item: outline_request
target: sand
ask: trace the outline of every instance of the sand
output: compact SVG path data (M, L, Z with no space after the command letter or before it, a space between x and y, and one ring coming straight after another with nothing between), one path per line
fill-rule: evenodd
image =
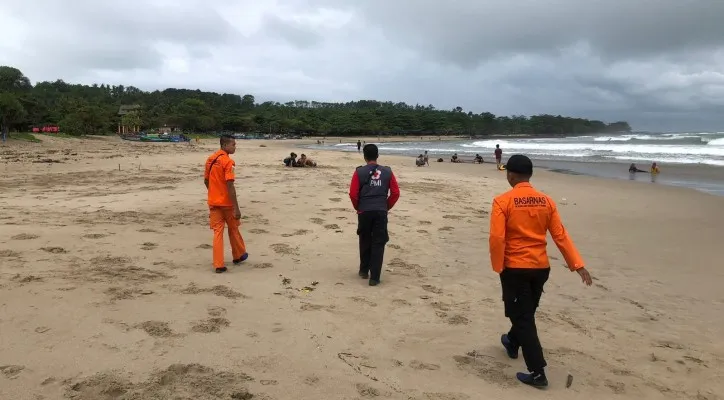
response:
M369 399L469 400L486 399L724 399L724 301L720 235L724 224L724 198L675 187L539 172L533 183L559 201L563 218L595 278L594 286L585 288L576 274L565 271L560 255L551 244L553 271L538 313L539 328L549 365L550 389L540 392L517 383L513 373L524 370L523 360L508 360L497 341L508 325L503 315L498 278L490 269L487 244L488 212L493 195L508 189L504 176L491 165L435 163L429 168L416 168L412 158L383 157L379 160L395 169L403 195L390 216L390 234L381 286L371 288L357 276L356 218L347 195L349 180L361 157L354 153L337 153L294 149L296 142L239 141L236 159L244 235L251 258L239 267L230 265L228 274L213 274L202 163L217 146L215 140L194 144L147 144L123 142L115 138L45 140L39 144L11 142L0 149L0 399ZM281 159L291 151L305 152L321 164L317 169L283 169Z

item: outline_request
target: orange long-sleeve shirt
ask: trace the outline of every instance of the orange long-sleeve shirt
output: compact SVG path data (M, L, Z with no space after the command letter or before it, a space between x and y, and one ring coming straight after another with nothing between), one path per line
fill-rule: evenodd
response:
M562 254L569 268L573 271L584 267L584 262L562 223L556 205L550 197L534 189L530 183L520 183L511 190L495 198L493 202L490 223L489 248L492 267L495 272L500 273L505 268L549 268L550 266L546 249L547 243L546 237L549 230L555 243Z

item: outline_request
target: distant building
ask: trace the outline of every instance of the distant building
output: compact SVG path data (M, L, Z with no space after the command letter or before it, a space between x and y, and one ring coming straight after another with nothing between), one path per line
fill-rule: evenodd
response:
M118 112L118 116L120 116L120 120L118 126L118 134L134 133L140 131L140 120L136 122L129 126L124 123L124 117L130 114L137 113L143 108L137 104L133 105L121 105Z

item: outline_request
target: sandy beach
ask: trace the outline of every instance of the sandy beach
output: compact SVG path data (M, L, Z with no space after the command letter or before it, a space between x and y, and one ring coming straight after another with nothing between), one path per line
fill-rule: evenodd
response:
M358 257L355 214L346 193L354 168L363 163L361 154L297 149L301 141L237 141L237 188L243 216L242 230L251 258L240 266L231 265L231 251L227 249L228 274L212 273L211 243L202 167L206 157L219 147L216 139L189 144L132 143L113 138L60 139L41 136L43 143L8 142L0 151L0 399L391 399L442 400L515 399L677 399L710 400L724 399L724 306L721 232L724 225L724 198L688 189L537 171L532 183L557 200L565 223L595 278L594 287L583 287L577 274L568 272L554 244L549 246L553 270L538 312L538 326L548 363L549 389L541 392L517 383L514 372L525 370L523 360L508 360L498 340L509 324L504 317L498 277L491 270L488 255L488 213L493 196L509 189L504 175L492 165L434 163L428 168L415 168L413 158L381 156L380 162L393 168L402 190L400 201L390 215L390 233L381 285L373 288L357 277ZM316 169L284 168L280 160L291 151L306 153L321 165Z

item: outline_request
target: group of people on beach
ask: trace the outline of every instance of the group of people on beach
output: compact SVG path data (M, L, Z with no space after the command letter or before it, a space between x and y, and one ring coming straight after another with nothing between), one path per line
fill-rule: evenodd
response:
M492 269L500 278L505 316L510 320L511 329L501 336L500 342L509 358L517 359L521 348L528 372L515 375L521 383L540 388L548 386L545 370L546 363L536 329L535 314L546 282L550 273L550 264L546 250L546 236L548 232L563 255L569 269L578 273L584 284L591 286L592 280L583 261L562 223L555 203L552 198L534 188L530 182L533 172L533 163L525 155L512 155L503 167L511 190L494 198L490 215L489 248ZM375 144L366 144L362 150L365 164L355 168L349 187L349 197L358 219L357 231L360 263L357 276L367 280L370 286L380 285L385 246L389 240L388 225L388 213L400 199L400 189L391 167L378 164L379 149ZM232 135L222 135L219 150L208 157L205 164L204 183L207 189L207 201L210 212L210 227L213 231L213 264L216 274L225 272L223 237L225 225L228 226L234 266L248 260L248 253L240 231L241 214L235 188L235 163L230 156L235 153L236 143ZM285 164L294 165L295 156L293 152Z
M494 155L496 160L496 165L499 170L505 169L502 165L502 150L499 144L496 144L496 147L494 151ZM428 151L425 151L424 154L420 154L416 159L416 166L420 167L425 165L429 166L429 160ZM456 152L451 156L450 163L462 163L463 161ZM485 159L479 154L475 154L475 156L472 160L473 163L483 164ZM445 161L441 158L438 158L437 162L441 162ZM359 141L358 146L359 148Z

